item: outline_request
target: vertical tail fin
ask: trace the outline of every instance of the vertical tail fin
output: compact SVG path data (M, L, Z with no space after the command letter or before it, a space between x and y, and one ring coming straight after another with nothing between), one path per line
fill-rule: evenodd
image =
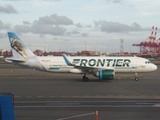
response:
M25 45L21 39L20 39L16 33L12 32L8 32L9 42L10 40L10 44L12 51L14 59L15 58L26 60L29 60L30 57L34 57L35 56L31 50L26 46L28 45Z

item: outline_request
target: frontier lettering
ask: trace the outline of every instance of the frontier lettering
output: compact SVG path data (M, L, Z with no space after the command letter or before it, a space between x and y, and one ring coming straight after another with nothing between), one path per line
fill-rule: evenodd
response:
M129 67L129 65L131 62L131 60L127 59L74 59L73 62L73 64L81 66L85 66L96 67Z

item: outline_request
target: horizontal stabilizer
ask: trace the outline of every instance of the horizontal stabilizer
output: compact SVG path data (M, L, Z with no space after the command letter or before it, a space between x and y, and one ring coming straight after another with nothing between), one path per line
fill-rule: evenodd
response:
M11 58L6 58L5 61L8 62L25 62L27 60L23 59Z

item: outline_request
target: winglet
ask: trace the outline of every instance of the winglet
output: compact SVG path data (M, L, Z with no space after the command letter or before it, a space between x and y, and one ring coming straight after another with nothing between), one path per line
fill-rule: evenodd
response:
M72 66L74 65L68 60L68 59L66 54L62 54L62 56L64 59L67 65Z

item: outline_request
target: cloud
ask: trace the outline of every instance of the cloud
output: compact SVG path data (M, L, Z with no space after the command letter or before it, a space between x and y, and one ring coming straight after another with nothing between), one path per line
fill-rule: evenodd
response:
M4 24L0 19L0 30L5 29L9 29L10 28L10 24Z
M16 9L11 5L6 5L5 7L1 6L0 7L0 12L8 13L9 14L14 13L14 14L18 13Z
M94 21L95 27L95 28L99 28L101 26L102 22L102 20L98 21Z
M72 34L76 35L81 33L80 32L76 30L74 30L70 32L65 33L69 36L73 35Z
M40 17L38 21L40 24L47 24L60 25L73 25L73 21L65 16L59 16L56 14L51 14L53 15L42 17Z
M84 37L86 37L90 34L88 33L83 33L81 35Z
M40 34L41 39L42 38L45 38L45 35L44 34Z
M34 24L30 26L24 25L16 25L14 28L18 34L25 33L30 33L28 32L36 34L40 34L41 36L45 34L58 35L64 35L64 34L66 30L64 28L57 26L59 25L54 26L50 25L44 25L46 24L41 25L37 24L39 25Z
M130 27L129 26L122 23L117 22L113 22L103 21L101 25L101 31L110 32L108 33L117 32L128 32L128 31Z
M93 26L90 24L86 26L88 27L86 28L91 28Z
M84 27L80 24L82 23L78 23L74 25L80 28Z
M130 26L132 31L138 31L142 30L142 28L138 23L134 22L134 23L130 25L132 26Z
M27 21L23 21L23 25L17 25L14 27L18 34L19 33L26 33L30 32L36 34L40 34L41 36L46 34L57 35L64 35L66 31L65 27L63 26L73 25L73 21L65 16L59 16L56 14L51 14L53 15L42 17L41 17L37 20L35 20L31 23Z
M79 34L80 32L75 30L71 33L74 34Z
M117 22L107 21L103 20L105 21L100 20L102 21L94 21L95 25L95 28L99 28L102 30L100 31L111 33L125 33L133 31L141 31L142 29L142 27L137 23L136 22L129 26L129 25Z
M4 33L0 33L0 38L2 38L6 36Z
M11 30L11 26L12 25L8 24L3 23L0 19L0 32L1 30L0 34L0 38L6 37L6 31L4 34L3 32L7 30L7 31ZM1 34L1 32L2 32L2 33Z
M27 33L31 31L31 30L30 26L24 25L17 25L14 27L18 34L25 33Z
M39 34L44 34L59 35L64 35L64 34L66 30L66 29L61 27L57 25L55 26L43 24L42 25L38 25L34 24L32 27L32 33Z
M32 24L28 21L23 21L23 24L29 25Z
M126 1L127 0L107 0L107 2L112 2L116 4L117 3L122 3Z

